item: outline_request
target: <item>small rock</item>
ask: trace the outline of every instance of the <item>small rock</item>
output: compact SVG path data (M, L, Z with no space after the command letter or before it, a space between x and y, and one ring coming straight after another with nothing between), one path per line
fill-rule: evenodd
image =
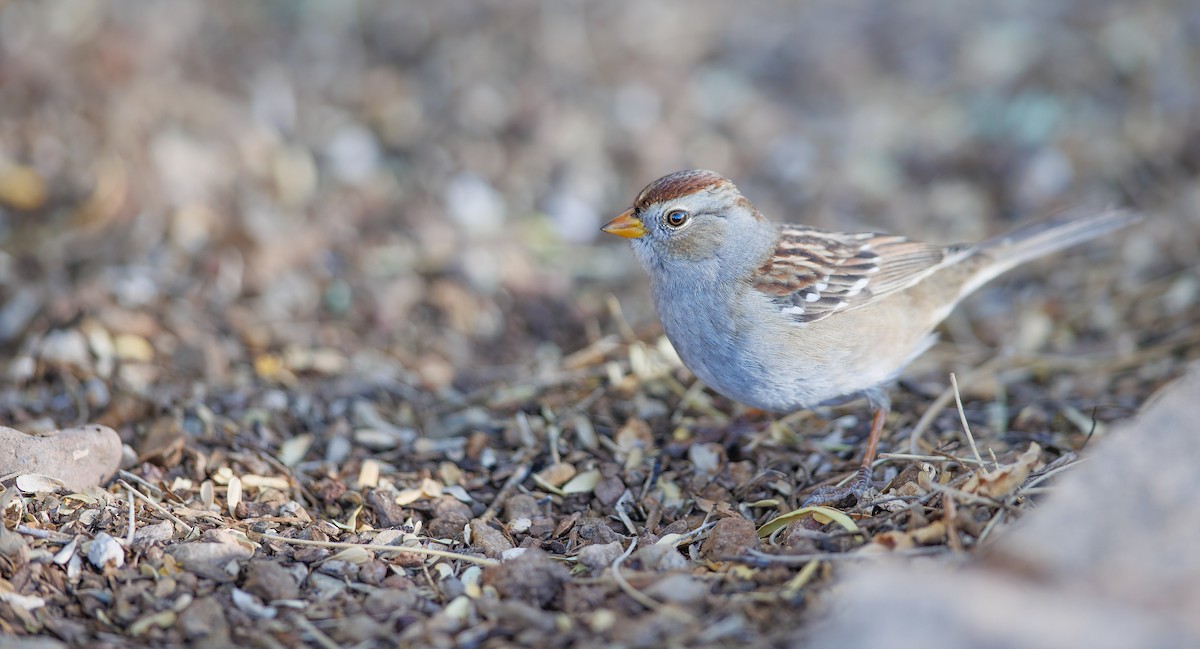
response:
M690 562L674 547L670 545L660 545L656 544L639 547L633 555L633 559L644 571L661 572L687 569Z
M440 517L445 517L453 515L459 516L465 519L470 519L472 515L470 507L456 498L451 496L442 496L434 500L433 507L433 515L435 518Z
M688 451L689 460L700 475L707 476L714 476L719 470L723 460L724 450L720 444L712 443L708 444L692 444Z
M299 584L294 574L275 561L267 560L258 560L250 562L247 572L247 576L242 588L247 592L258 597L267 602L288 599L296 599L300 596Z
M29 554L29 548L23 537L19 533L0 530L0 556L15 566L20 567L28 560Z
M125 560L125 551L122 545L114 538L106 532L100 532L88 546L86 554L90 563L98 569L103 570L109 567L119 567L123 565Z
M0 308L0 342L8 342L23 332L28 324L39 311L42 305L43 300L39 292L33 288L25 287L17 290Z
M41 207L45 202L48 194L45 181L35 168L27 166L7 163L0 167L0 202L21 211L30 211Z
M483 551L487 557L498 558L506 551L514 547L503 533L493 528L481 519L470 520L471 538L471 545Z
M66 649L70 646L52 638L28 636L11 636L7 635L0 636L0 649Z
M555 487L560 487L576 475L576 468L571 464L564 462L558 462L548 466L537 473L538 477L545 482Z
M155 354L153 346L143 337L132 334L119 334L114 341L115 351L117 359L127 362L135 362L146 363L154 360Z
M519 557L496 566L488 567L484 572L483 582L493 586L504 597L522 601L543 607L558 599L570 576L567 568L549 557L546 553L535 549L529 549Z
M134 534L133 543L134 547L139 548L145 548L156 543L164 543L171 540L174 536L174 524L170 521L163 521L158 523L138 527Z
M596 486L594 490L594 495L600 503L606 506L612 506L621 496L624 492L626 487L619 477L611 476L600 481Z
M537 500L528 494L515 494L506 500L504 506L504 512L505 520L510 523L515 520L522 518L529 519L542 514L540 506L537 504Z
M610 566L624 551L621 542L588 545L579 549L577 556L579 562L593 571L600 571Z
M277 616L278 610L273 607L267 606L260 602L256 596L239 589L235 588L230 592L231 598L235 606L243 613L254 619L272 619Z
M755 526L752 522L739 516L730 516L717 522L711 531L701 550L703 555L714 560L723 560L741 555L750 549L757 549L759 545L759 540Z
M379 589L370 592L363 604L363 608L368 614L378 618L385 618L399 611L415 609L420 605L420 598L415 590L407 589Z
M47 365L80 368L90 367L91 359L86 338L81 332L75 329L55 330L46 334L39 347L38 358Z
M237 562L250 557L254 553L249 549L239 544L211 542L192 542L173 545L166 548L166 553L174 557L184 569L199 576L223 583L232 582L239 571Z
M195 641L194 646L214 647L229 646L229 629L222 605L213 597L205 597L194 600L179 616L179 627L186 638Z
M105 483L116 471L120 464L122 447L121 440L113 429L99 425L87 425L36 436L29 435L17 430L0 426L0 475L34 473L60 480L69 490L78 491Z
M458 513L451 513L441 517L430 520L427 527L429 535L438 539L448 539L461 540L465 528L469 521L469 518Z
M681 604L694 604L703 600L709 594L709 586L702 580L685 573L676 573L667 575L660 580L644 589L645 594L659 601Z
M382 528L395 528L403 525L407 517L403 508L396 504L393 498L388 493L378 489L367 491L366 497L367 503L375 513L378 520L378 526Z
M580 538L593 543L609 543L621 539L604 520L597 517L588 517L580 520L576 526Z

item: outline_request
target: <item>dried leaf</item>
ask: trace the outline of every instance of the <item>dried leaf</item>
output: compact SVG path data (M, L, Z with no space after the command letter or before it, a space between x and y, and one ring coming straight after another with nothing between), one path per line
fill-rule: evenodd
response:
M254 474L248 474L240 476L243 489L260 489L267 488L279 490L286 490L290 487L290 483L287 478L283 477L265 476Z
M603 477L599 469L591 469L578 474L561 487L561 491L565 494L591 493Z
M362 462L357 480L358 489L373 488L378 486L380 474L380 463L374 459L368 458Z
M309 433L305 433L291 438L285 441L281 444L277 459L283 464L288 467L293 467L301 461L308 452L312 445L315 437Z
M892 550L905 550L920 546L938 543L946 536L946 526L944 521L940 519L913 531L891 530L879 533L873 536L872 540L874 545Z
M765 538L792 522L810 514L818 521L823 523L836 522L849 532L859 532L857 524L847 515L839 510L823 506L809 506L797 509L772 519L759 528L758 532L759 538Z
M18 489L25 493L55 493L65 489L65 484L60 480L47 476L36 474L25 474L16 477L15 482Z
M329 557L328 560L338 560L343 561L357 565L364 563L371 560L372 556L368 550L357 547L351 547L342 550Z
M1031 442L1029 449L1022 453L1013 464L1003 465L992 471L976 471L961 487L962 491L988 498L1000 498L1006 496L1022 484L1040 463L1041 447L1035 442Z
M175 611L171 610L166 610L146 616L137 620L129 626L128 633L132 636L136 637L141 635L153 627L164 628L169 628L174 625L177 619L177 615Z
M236 507L241 502L242 496L242 483L240 478L233 476L228 483L226 496L228 513L236 519Z
M577 472L575 467L569 463L563 462L558 462L548 466L537 473L536 476L541 478L542 481L554 487L560 487L574 477Z

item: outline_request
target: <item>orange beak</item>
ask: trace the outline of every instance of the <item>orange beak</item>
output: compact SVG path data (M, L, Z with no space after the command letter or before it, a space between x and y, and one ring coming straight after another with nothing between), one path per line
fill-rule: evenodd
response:
M633 239L642 237L646 234L646 230L641 220L634 215L634 210L631 208L610 221L602 227L602 231L611 234L625 238Z

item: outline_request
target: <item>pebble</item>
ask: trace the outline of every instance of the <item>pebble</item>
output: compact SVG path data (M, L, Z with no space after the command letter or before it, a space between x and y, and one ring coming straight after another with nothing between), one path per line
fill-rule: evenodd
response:
M125 560L125 552L123 546L114 538L106 532L100 532L89 544L86 554L89 562L98 569L103 570L108 567L119 567L123 565Z
M632 558L643 570L657 572L665 572L675 570L683 570L688 568L689 562L674 546L654 544L641 547L636 550Z
M493 528L481 519L475 519L470 522L471 538L471 545L481 550L487 556L493 558L499 558L504 552L513 548L512 544L502 532Z
M711 559L720 561L743 555L748 549L758 549L759 541L755 525L750 521L739 516L731 516L720 520L715 524L702 548L702 554Z
M237 561L249 558L254 551L235 543L209 542L191 542L172 545L166 548L166 553L172 556L184 569L201 577L224 583L233 582L238 574Z
M656 600L680 604L694 604L703 600L709 594L709 588L703 580L687 574L679 573L672 573L644 589L645 593Z
M55 330L46 334L39 347L38 356L42 362L51 365L83 368L89 366L91 361L86 338L80 331L73 329Z
M78 491L107 482L117 470L121 461L122 443L116 432L110 427L92 424L35 436L8 427L0 427L0 475L19 474L39 474L61 481L67 489Z
M529 549L522 554L497 566L490 566L484 572L484 584L493 586L504 597L523 601L536 606L545 606L559 598L566 583L570 577L569 570L563 565L553 560L543 550Z
M579 549L577 556L580 563L594 571L601 571L609 566L623 553L624 549L619 541L610 543L594 544L585 546Z
M268 602L276 600L295 599L300 596L299 584L294 574L277 562L266 560L255 560L249 565L246 580L242 586L245 591Z

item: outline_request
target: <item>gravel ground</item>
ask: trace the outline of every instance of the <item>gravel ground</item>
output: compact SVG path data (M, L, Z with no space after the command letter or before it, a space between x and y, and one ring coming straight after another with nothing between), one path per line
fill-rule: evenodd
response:
M548 2L38 2L0 2L0 423L33 435L96 424L114 428L124 447L117 481L74 491L0 471L0 646L320 646L777 646L838 644L838 634L807 635L837 612L837 590L866 556L887 555L884 584L907 565L935 565L952 594L959 570L1053 493L1149 399L1200 355L1200 4L1181 0L1022 2ZM863 403L766 421L697 384L661 336L643 273L625 244L597 232L650 179L690 166L723 172L770 218L849 230L868 229L945 242L975 240L1076 204L1133 206L1148 217L1134 229L1012 273L963 304L896 389L870 502L839 515L770 521L795 510L812 489L853 471L870 418ZM968 423L988 471L976 472L960 419ZM961 418L948 387L953 371L962 393Z

